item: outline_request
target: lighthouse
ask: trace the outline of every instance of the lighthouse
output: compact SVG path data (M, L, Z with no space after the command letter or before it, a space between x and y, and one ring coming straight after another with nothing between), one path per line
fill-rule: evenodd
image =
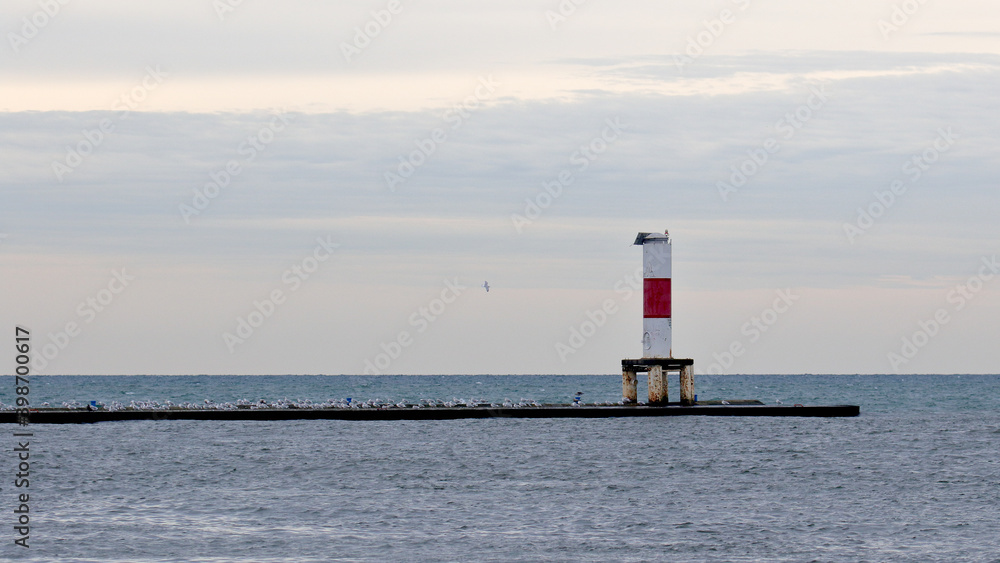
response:
M643 314L642 357L638 359L623 359L623 402L637 403L637 372L648 372L649 405L662 405L668 402L667 373L679 372L680 394L680 405L694 405L693 359L674 358L672 347L672 241L667 230L662 233L639 232L633 244L643 247Z
M643 252L643 332L642 341L644 358L672 358L671 332L672 328L671 309L671 241L667 230L663 234L653 233L639 233L633 244L642 246Z

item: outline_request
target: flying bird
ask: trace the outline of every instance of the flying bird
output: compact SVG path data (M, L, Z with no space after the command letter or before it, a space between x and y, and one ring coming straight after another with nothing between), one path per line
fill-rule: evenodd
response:
M485 288L486 292L489 292L490 287L488 283L488 281L484 281L483 287Z

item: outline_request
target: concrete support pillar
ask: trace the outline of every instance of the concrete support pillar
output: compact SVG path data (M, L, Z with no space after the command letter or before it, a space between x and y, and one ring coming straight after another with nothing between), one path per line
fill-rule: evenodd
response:
M680 401L682 406L692 406L695 404L694 397L694 380L693 365L681 366L680 377Z
M668 390L667 379L661 366L650 366L648 373L648 386L649 400L648 404L653 405L666 404L668 396Z
M626 403L637 403L637 376L635 371L623 370L622 378L623 400Z

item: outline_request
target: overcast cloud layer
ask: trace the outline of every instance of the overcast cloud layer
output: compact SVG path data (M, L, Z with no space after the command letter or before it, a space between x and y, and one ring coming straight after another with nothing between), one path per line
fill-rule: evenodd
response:
M69 2L52 16L34 2L9 2L0 11L0 217L0 322L32 328L42 373L613 373L622 358L640 356L641 292L634 292L641 251L629 245L637 232L669 229L674 238L674 356L695 358L698 371L737 373L995 373L1000 293L996 176L999 120L993 93L1000 91L1000 37L990 32L1000 9L988 3L846 2L839 6L741 0L677 7L648 2L583 2L573 11L557 2L365 2L347 8L312 2L226 4L192 0L173 3ZM368 44L355 37L367 27L378 31Z

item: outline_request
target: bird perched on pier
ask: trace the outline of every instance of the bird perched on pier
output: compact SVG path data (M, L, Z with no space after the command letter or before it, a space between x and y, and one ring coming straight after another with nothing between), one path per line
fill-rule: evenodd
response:
M486 292L489 292L490 288L488 281L484 281L483 287L485 288Z

